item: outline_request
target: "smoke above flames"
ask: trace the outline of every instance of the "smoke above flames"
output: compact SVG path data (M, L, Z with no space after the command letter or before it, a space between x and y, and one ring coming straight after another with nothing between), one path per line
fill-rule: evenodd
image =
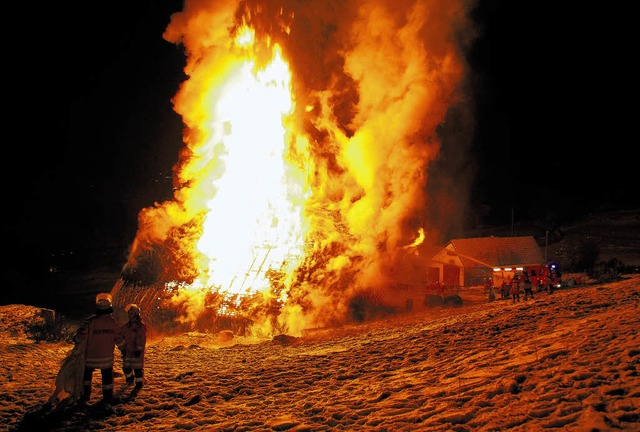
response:
M184 48L186 78L172 101L176 112L182 117L184 146L174 170L174 199L142 210L120 292L129 286L163 286L166 302L156 307L175 308L179 322L195 322L227 316L246 317L255 331L299 334L304 328L340 323L353 317L354 305L359 302L384 303L401 286L418 286L426 281L425 257L420 248L440 239L438 221L450 217L452 197L444 192L429 194L429 168L437 163L442 145L442 126L453 108L463 102L469 2L460 0L416 1L230 1L186 0L182 11L173 15L163 38Z

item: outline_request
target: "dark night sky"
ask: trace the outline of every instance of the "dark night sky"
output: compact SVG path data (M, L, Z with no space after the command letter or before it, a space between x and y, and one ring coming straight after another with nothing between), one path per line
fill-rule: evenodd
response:
M139 209L171 197L171 171L181 147L181 123L170 102L183 78L184 55L180 49L161 38L172 12L182 9L179 1L148 0L132 2L58 2L14 14L25 22L5 55L6 93L4 114L12 136L5 145L8 166L5 170L5 240L21 254L86 247L126 248L134 238ZM627 72L611 50L611 41L619 36L604 31L598 20L607 18L600 10L588 10L583 2L526 2L506 0L481 0L475 14L481 34L469 56L477 127L471 153L479 167L471 200L488 224L509 224L513 207L518 215L545 217L559 213L575 214L613 207L636 207L640 201L632 178L634 142L626 132L630 108L620 103L624 98Z
M491 207L493 212L489 222L509 222L511 207L523 217L575 217L584 213L617 208L637 207L640 201L633 175L635 164L629 132L631 115L624 101L631 71L623 67L624 21L618 16L612 22L611 15L620 13L579 2L533 2L481 1L479 12L482 35L471 54L470 60L475 70L477 98L477 132L475 144L481 167L476 186L477 198Z
M135 234L138 210L171 197L171 167L177 160L181 139L181 120L172 110L171 100L183 78L184 55L181 49L163 40L162 33L169 21L171 13L180 9L181 2L156 1L118 2L66 2L40 6L37 14L31 17L32 40L13 46L13 75L11 121L15 129L10 159L13 166L7 198L17 212L7 222L12 244L19 244L24 251L39 249L70 249L91 242L109 247L118 247L131 242Z

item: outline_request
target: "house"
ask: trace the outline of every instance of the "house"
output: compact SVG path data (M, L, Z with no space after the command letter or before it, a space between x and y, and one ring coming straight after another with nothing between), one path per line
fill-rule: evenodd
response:
M457 239L451 240L431 258L427 271L427 278L429 282L440 281L450 287L479 285L488 277L493 277L493 268L539 266L544 264L543 254L540 247L533 236L509 237L491 237Z

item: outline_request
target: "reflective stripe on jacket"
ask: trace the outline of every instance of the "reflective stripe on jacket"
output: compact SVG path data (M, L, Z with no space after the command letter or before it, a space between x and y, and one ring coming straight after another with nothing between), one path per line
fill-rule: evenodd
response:
M119 331L119 325L116 319L111 312L94 315L86 320L84 324L79 328L75 338L77 340L86 340L85 363L85 368L105 369L113 367L114 355L114 348L121 338Z

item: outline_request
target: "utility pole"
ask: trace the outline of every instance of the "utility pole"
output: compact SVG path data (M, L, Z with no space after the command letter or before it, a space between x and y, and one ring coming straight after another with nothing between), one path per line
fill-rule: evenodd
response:
M547 230L545 233L545 260L544 260L545 265L546 265L548 261L547 259L548 255L547 256L548 248L548 235L549 231Z
M514 237L514 207L511 207L511 237Z

